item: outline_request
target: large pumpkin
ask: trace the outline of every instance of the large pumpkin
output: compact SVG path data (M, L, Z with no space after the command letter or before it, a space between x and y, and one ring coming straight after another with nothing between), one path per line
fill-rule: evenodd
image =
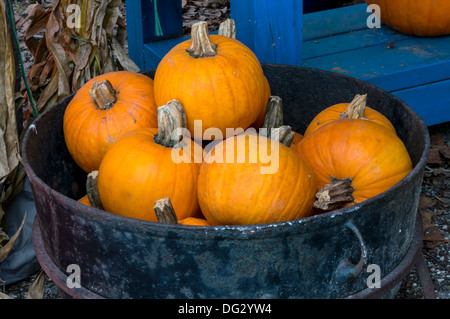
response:
M351 103L339 103L326 108L317 114L308 126L304 134L306 136L326 124L339 119L361 119L371 121L386 127L394 132L397 132L392 124L384 115L370 107L366 106L367 96L366 94L362 95L357 94Z
M406 148L398 136L389 129L371 121L356 119L343 119L334 121L325 125L303 138L301 142L297 145L296 150L309 164L313 170L317 181L318 192L315 207L325 210L329 210L362 202L389 189L407 175L412 169L412 163Z
M199 171L198 188L199 203L203 214L209 223L213 225L261 224L285 221L305 217L311 215L316 186L313 174L307 163L290 148L282 144L252 132L248 132L227 139L217 144L206 156Z
M172 140L172 134L174 130L185 126L185 120L180 103L172 101L165 106L158 108L158 129L146 128L137 129L124 135L109 149L101 163L98 173L97 183L99 196L104 209L109 212L138 219L157 222L157 218L153 209L156 201L162 198L170 198L179 220L189 217L201 217L197 196L197 180L203 150L200 145L184 137L183 141Z
M367 5L375 4L379 5L381 10L381 21L387 25L401 32L409 35L424 36L440 36L450 34L450 1L446 0L366 0Z
M141 74L127 71L120 71L104 74L93 78L79 89L67 107L64 116L63 130L66 144L71 155L75 162L87 173L98 169L101 161L109 146L113 143L122 135L132 130L144 127L157 127L157 107L154 99L153 88L153 80Z
M259 61L253 52L239 41L225 36L208 34L208 27L205 21L193 25L191 39L178 44L165 55L157 67L154 80L155 98L158 105L162 105L173 99L179 100L183 106L187 117L187 127L191 134L196 140L209 139L203 135L204 131L209 128L216 128L220 130L223 137L225 137L227 128L234 129L241 128L245 130L254 123L261 123L270 93L270 88ZM201 120L202 130L194 130L194 120Z

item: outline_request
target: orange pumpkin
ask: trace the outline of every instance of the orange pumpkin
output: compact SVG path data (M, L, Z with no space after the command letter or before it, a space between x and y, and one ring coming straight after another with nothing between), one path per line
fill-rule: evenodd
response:
M174 130L185 126L185 118L180 104L176 101L171 101L165 106L158 108L158 129L146 128L137 129L126 134L115 143L106 154L99 167L97 182L99 196L104 209L109 212L134 218L156 222L157 218L153 209L155 202L162 198L170 197L178 219L201 216L197 196L197 181L203 149L196 143L185 137L182 141L174 140L172 134Z
M78 202L79 202L86 205L91 206L88 196L89 195L85 195L79 199Z
M227 139L217 144L206 156L201 166L198 181L198 192L199 202L203 215L211 225L252 224L259 224L285 221L305 217L311 214L316 186L313 174L308 164L291 149L278 142L252 132L248 132Z
M166 197L158 200L155 202L154 209L158 222L166 224L170 224L175 225L179 224L183 225L206 226L210 226L210 224L205 220L203 216L199 217L188 217L178 220L177 215L173 206L170 198Z
M315 207L325 210L330 210L359 203L377 195L389 189L406 176L412 169L412 163L407 150L398 136L389 129L373 122L357 119L343 119L334 121L304 137L302 141L298 144L296 150L309 164L314 172L317 182L318 192Z
M153 93L153 80L146 76L128 71L118 71L97 76L89 81L79 89L67 107L64 116L64 122L63 126L65 141L68 149L75 162L87 173L98 169L101 161L109 146L115 142L121 135L135 129L143 127L157 127L156 112L156 105Z
M366 107L367 94L361 95L357 94L351 103L339 103L326 108L322 111L311 121L304 134L306 136L326 124L336 120L349 118L354 119L362 119L372 121L388 128L395 132L395 129L391 122L381 113L367 106Z
M295 149L298 143L300 143L304 136L301 134L297 132L294 132L294 137L290 146L290 148Z
M183 225L202 226L210 226L210 224L207 220L203 218L193 217L188 217L178 221L178 223Z
M380 6L381 21L387 25L405 34L428 37L431 36L441 36L450 34L450 1L446 0L366 0L367 5L375 4Z
M187 117L187 127L193 137L197 140L206 139L203 134L207 128L217 128L222 132L222 136L226 137L226 129L245 129L262 118L270 93L270 89L259 61L253 52L239 41L225 36L208 34L208 27L205 21L193 25L191 38L177 45L166 54L157 67L154 80L155 98L158 105L162 105L173 99L179 100L183 106ZM194 130L194 120L202 120L202 130Z

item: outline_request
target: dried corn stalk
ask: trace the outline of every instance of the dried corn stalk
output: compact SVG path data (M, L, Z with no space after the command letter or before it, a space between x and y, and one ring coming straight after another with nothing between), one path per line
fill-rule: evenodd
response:
M4 0L0 0L0 96L0 222L3 221L4 213L4 209L10 197L9 196L11 181L11 176L15 173L18 166L20 157L19 140L17 131L15 99L15 65L13 49L10 39L7 22L6 8ZM2 260L2 248L9 239L7 235L3 231L0 223L0 263Z
M119 70L139 71L138 67L127 55L124 47L126 39L126 26L120 10L122 5L122 0L56 0L52 8L44 9L40 4L30 5L28 17L20 23L31 21L25 33L25 42L34 58L34 64L28 74L27 78L36 103L36 108L39 113L49 106L76 91L85 83L95 76L109 72Z

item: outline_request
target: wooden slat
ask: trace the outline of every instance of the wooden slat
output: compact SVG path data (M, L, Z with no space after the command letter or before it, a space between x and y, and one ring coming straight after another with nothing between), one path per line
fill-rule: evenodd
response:
M397 42L408 39L410 38L406 35L402 34L386 27L381 29L370 29L366 28L359 30L337 35L324 37L319 39L304 41L303 46L303 59L306 60L313 58L317 59L321 57L353 50L358 50L362 48L381 45L382 46L388 46L391 41Z
M392 92L393 94L401 99L411 107L418 115L422 117L427 126L438 124L450 121L450 80L446 80L403 90Z
M450 64L450 37L428 38L421 38L412 37L395 43L394 48L387 48L389 44L368 47L364 47L350 51L339 52L321 57L304 59L303 66L334 71L365 80L369 82L376 83L385 90L390 91L411 87L417 85L419 80L423 85L425 78L431 81L437 81L450 78L448 71ZM430 73L428 67L433 66L434 73ZM325 46L323 50L327 50Z
M367 6L366 4L360 4L341 8L328 10L305 14L303 18L303 40L306 41L314 40L344 33L365 29L367 28L366 21L370 14L366 12Z
M450 79L450 61L445 61L432 64L424 65L414 68L408 68L402 71L383 76L374 77L369 79L364 80L386 90L391 91L417 86L428 83ZM406 78L408 86L404 85Z
M144 57L143 53L144 49L144 38L142 24L142 20L141 1L131 0L126 0L127 22L127 31L128 45L129 55L132 60L138 65L141 70L145 70Z

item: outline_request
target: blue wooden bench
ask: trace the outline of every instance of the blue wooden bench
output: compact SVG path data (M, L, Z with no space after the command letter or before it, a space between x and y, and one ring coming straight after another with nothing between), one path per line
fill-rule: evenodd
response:
M370 14L366 12L367 6L363 4L313 13L305 14L303 18L303 39L302 66L334 71L358 78L371 83L399 97L415 110L424 120L427 125L431 125L450 121L450 36L430 38L411 37L395 31L384 25L377 29L369 29L366 22Z
M370 14L366 12L367 6L364 4L305 14L302 10L302 0L231 0L231 16L236 22L237 38L251 48L256 54L261 62L298 65L341 73L372 83L399 97L412 107L424 120L428 126L450 121L450 36L430 38L411 37L400 33L384 25L376 29L368 29L367 20ZM182 35L182 13L180 0L126 0L130 56L142 70L155 69L163 56L175 45L188 38Z

